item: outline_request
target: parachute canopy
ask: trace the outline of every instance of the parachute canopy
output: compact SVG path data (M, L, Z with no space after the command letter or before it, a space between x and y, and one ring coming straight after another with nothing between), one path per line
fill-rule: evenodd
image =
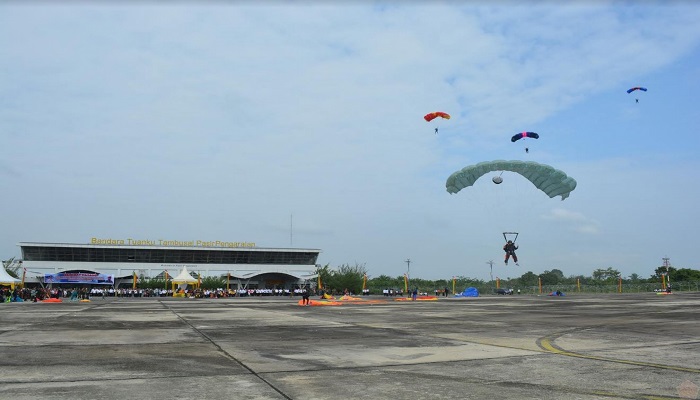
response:
M627 90L627 92L628 94L634 92L632 91L640 90L646 92L647 90L646 88L642 87L634 87Z
M455 297L479 297L479 293L477 288L473 287L468 287L461 293L459 293L455 294Z
M563 172L548 165L542 164L532 161L520 161L514 160L510 161L500 160L495 161L481 162L464 168L453 173L446 181L446 188L449 193L454 194L467 187L471 186L482 176L490 172L497 171L508 171L518 173L527 179L551 198L557 196L561 196L561 200L566 199L575 188L577 184L576 180L568 176Z
M433 112L429 113L424 116L424 119L429 122L438 117L444 118L445 119L449 119L451 118L449 114L444 112L438 111L437 112Z
M538 139L539 137L538 133L532 132L522 132L515 135L511 137L511 142L515 142L520 139L525 138L529 138Z

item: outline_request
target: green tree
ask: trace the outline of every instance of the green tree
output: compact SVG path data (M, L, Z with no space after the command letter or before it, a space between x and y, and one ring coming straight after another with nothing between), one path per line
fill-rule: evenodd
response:
M554 268L551 272L546 270L541 275L543 285L555 285L563 283L564 275L562 271Z
M530 271L528 271L528 272L524 274L519 278L518 279L519 285L524 287L537 286L539 282L538 275L537 275Z
M201 289L226 289L226 278L220 277L208 276L210 277L203 277L201 280Z
M368 280L368 286L372 288L376 291L376 290L380 290L391 288L396 286L395 279L386 275L380 275L380 276Z
M660 266L655 269L654 274L650 277L655 281L661 280L661 276L666 274L667 273L672 276L677 270L675 267L669 266L668 269L664 266Z
M687 268L680 268L669 273L670 279L674 282L696 281L700 281L700 271ZM669 267L669 271L672 269Z
M354 266L347 264L343 264L333 271L331 275L328 279L328 287L335 292L342 292L346 289L353 293L361 293L363 279L367 271L365 265L356 263Z
M610 267L606 269L597 269L593 271L593 279L599 281L603 281L607 282L609 281L613 281L621 275L619 271Z
M330 268L329 264L324 265L326 266L322 266L318 265L316 271L320 278L322 288L324 288L324 290L329 283L329 280L333 273L333 272ZM318 283L318 278L317 281Z

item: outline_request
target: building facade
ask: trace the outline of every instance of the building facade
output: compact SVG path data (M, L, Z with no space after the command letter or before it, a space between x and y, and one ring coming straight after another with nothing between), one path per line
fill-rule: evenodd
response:
M20 242L22 268L25 284L73 284L77 283L118 286L133 283L134 275L140 280L171 278L176 275L185 267L195 277L221 277L229 280L231 287L246 288L293 288L306 285L316 277L317 261L320 249L282 248L260 248L249 242L158 241L98 239L94 238L87 244Z

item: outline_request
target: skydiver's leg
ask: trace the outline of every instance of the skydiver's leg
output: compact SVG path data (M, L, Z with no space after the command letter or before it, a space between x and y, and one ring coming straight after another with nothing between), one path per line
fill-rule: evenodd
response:
M511 254L507 253L505 255L505 263L507 266L508 262L509 258L510 258L510 255Z

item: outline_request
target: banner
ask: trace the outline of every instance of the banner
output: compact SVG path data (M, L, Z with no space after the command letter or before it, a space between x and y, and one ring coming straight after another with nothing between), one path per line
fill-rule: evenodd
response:
M114 285L114 275L110 275L94 273L83 273L62 272L54 274L44 274L44 283L54 283L61 284L65 283L72 284L97 284Z

